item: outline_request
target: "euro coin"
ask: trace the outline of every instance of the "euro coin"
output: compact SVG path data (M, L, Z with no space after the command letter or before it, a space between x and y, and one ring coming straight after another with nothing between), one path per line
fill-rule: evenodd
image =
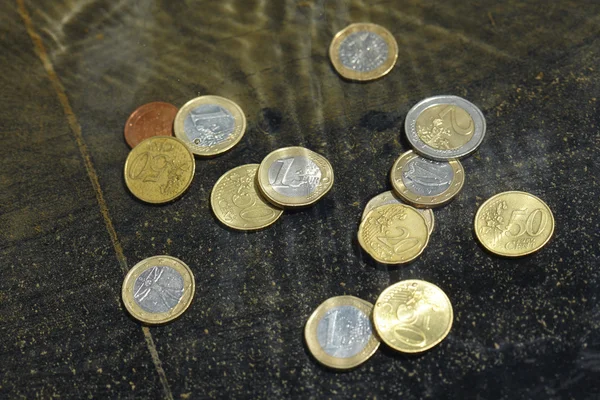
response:
M457 96L444 95L427 98L418 103L409 110L405 122L405 130L409 141L414 150L423 156L433 160L442 161L465 157L475 151L481 143L485 135L486 127L486 121L480 109L468 101Z
M305 327L305 340L312 355L322 364L328 367L338 369L350 369L363 363L375 353L380 343L374 332L371 320L371 315L373 308L372 304L352 296L340 296L330 298L321 304L313 313L308 320Z
M150 203L163 203L171 201L182 195L189 186L193 178L195 169L195 159L185 144L176 138L163 136L154 136L143 141L131 150L126 160L124 170L125 183L133 195L143 201Z
M391 348L404 353L416 353L425 351L433 347L442 341L450 331L453 320L453 311L451 303L447 296L440 288L433 284L422 280L404 280L385 289L380 295L373 310L373 322L380 339Z
M171 104L163 102L152 102L143 105L138 108L131 114L126 123L124 131L124 136L127 143L132 148L145 139L154 136L173 136L173 125L175 117L179 109Z
M401 204L389 204L371 210L360 224L358 232L358 241L362 248L378 262L386 264L395 264L406 263L418 257L424 251L429 239L429 231L424 217L412 207Z
M259 189L266 199L278 207L301 207L315 203L331 189L334 181L334 176L332 166L326 158L308 149L301 147L289 147L276 150L267 155L260 164L257 175Z
M480 206L475 217L474 228L477 238L486 249L495 254L510 257L516 257L530 254L542 248L550 239L554 231L555 221L552 212L546 203L534 195L525 192L515 191L509 191L494 195Z
M195 283L193 275L189 267L180 260L174 257L164 255L160 255L145 259L134 266L125 277L122 288L122 299L127 310L136 319L146 324L163 324L171 321L178 317L187 310L193 298L195 290Z
M389 73L395 64L398 56L398 45L392 34L386 29L378 25L370 23L356 23L348 26L336 34L330 45L329 54L332 63L337 72L343 77L350 80L365 81L379 78Z
M265 200L259 192L256 186L256 173L260 164L247 164L235 168L222 175L215 184L211 193L211 207L218 220L228 227L239 230L257 230L271 225L282 215L283 211Z
M381 206L391 204L404 204L402 200L392 191L386 191L372 198L366 205L362 217L363 221L370 211ZM417 211L423 216L427 225L430 236L433 231L435 223L434 214L430 207L425 209L414 209Z
M408 151L400 156L393 165L390 175L391 182L395 192L406 202L416 207L423 208L439 207L448 203L460 192L464 183L464 170L458 160L434 161L420 156L412 151Z
M175 136L184 142L194 154L201 156L214 156L229 150L241 140L246 130L246 118L241 108L231 100L222 97L210 95L198 97L187 102L177 113L174 123L174 130Z

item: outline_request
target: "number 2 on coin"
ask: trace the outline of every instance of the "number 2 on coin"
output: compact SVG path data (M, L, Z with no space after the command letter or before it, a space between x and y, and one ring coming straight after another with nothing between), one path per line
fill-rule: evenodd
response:
M387 231L385 236L377 236L378 241L379 241L394 252L396 254L402 254L403 252L407 252L411 250L419 245L419 240L416 238L410 238L408 230L404 229L403 227L395 226Z

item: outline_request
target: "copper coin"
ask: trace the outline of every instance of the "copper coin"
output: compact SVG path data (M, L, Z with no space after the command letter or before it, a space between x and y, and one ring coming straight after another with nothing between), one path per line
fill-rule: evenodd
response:
M175 117L179 109L171 104L163 102L152 102L143 105L138 108L131 114L126 123L124 133L126 142L132 148L145 139L155 136L173 136L173 125Z

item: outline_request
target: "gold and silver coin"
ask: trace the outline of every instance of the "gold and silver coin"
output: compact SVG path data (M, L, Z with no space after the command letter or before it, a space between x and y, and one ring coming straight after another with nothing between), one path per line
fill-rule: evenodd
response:
M433 160L443 161L467 156L476 150L484 138L486 129L486 121L480 109L469 101L457 96L444 95L427 98L418 103L409 110L405 122L405 130L409 141L416 152Z
M412 151L408 151L400 156L393 165L390 176L392 185L396 193L406 202L416 207L423 208L429 208L438 207L448 203L460 192L464 183L464 170L458 160L434 161L420 156Z
M175 136L184 142L194 154L201 156L214 156L229 150L241 140L246 130L246 119L242 109L231 100L217 96L207 95L190 100L178 111L174 123L174 130Z
M215 215L222 223L231 228L241 230L254 230L263 228L272 224L282 215L283 211L265 200L259 192L256 186L256 176L259 164L247 164L235 168L223 174L215 184L211 193L211 206Z
M416 353L425 351L433 347L442 341L450 331L453 321L453 311L451 303L447 296L440 288L433 284L422 280L404 280L385 289L380 295L373 310L373 322L380 339L390 347L398 351L408 353Z
M308 149L301 147L288 147L273 151L264 158L258 169L257 177L259 189L266 199L278 207L300 207L309 205L314 203L326 194L332 188L334 177L332 166L326 158Z
M324 302L316 309L308 320L305 327L305 339L309 350L318 361L328 367L338 369L347 369L355 367L363 363L374 354L381 343L375 335L370 316L373 309L373 304L352 296L339 296L330 298Z
M187 310L193 298L195 290L195 283L193 275L189 267L180 260L174 257L164 255L160 255L145 259L134 266L125 277L122 288L122 297L125 307L133 317L146 324L163 324L171 321Z
M515 191L509 191L494 195L483 203L476 213L474 227L477 238L484 247L491 252L501 256L516 257L530 254L542 248L550 239L554 231L555 221L552 212L546 203L534 195L525 192Z
M390 191L386 191L372 198L366 205L361 220L364 220L370 211L381 206L391 204L405 204L394 192ZM433 232L435 221L433 211L429 208L424 209L414 209L417 211L423 216L427 225L429 234Z
M412 207L401 204L390 204L381 206L370 211L360 225L358 232L358 240L362 248L378 262L386 264L395 264L406 263L418 257L424 251L429 239L429 231L424 217Z
M337 72L343 77L352 80L365 81L379 78L387 74L395 65L398 55L398 45L392 34L386 29L378 25L370 23L356 23L348 26L336 34L331 43L329 50L329 55L332 63Z
M195 167L194 157L185 144L176 138L165 136L155 136L144 140L131 150L126 160L124 170L125 183L133 195L143 201L150 203L163 203L171 201L183 194L190 185L194 175Z

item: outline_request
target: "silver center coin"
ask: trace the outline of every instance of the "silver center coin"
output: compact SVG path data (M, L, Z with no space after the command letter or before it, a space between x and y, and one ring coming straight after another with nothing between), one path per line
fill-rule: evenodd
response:
M345 305L328 310L319 322L317 328L317 339L320 345L325 352L332 357L345 358L353 357L361 352L367 346L372 334L372 329L369 317L356 307Z
M420 157L416 157L411 160L403 167L401 175L404 185L412 192L424 196L436 196L442 194L451 186L454 175L451 165L447 162L437 162Z
M347 68L361 72L369 72L381 66L388 59L388 46L384 39L378 34L371 32L364 31L352 33L344 39L339 48L339 55L341 63Z
M235 124L235 119L229 111L219 105L213 104L203 104L190 111L184 121L184 130L189 140L196 145L206 147L213 146L223 142L234 132Z
M270 184L276 192L282 195L290 197L303 197L308 196L314 192L320 181L321 177L321 170L313 161L306 157L302 156L296 156L291 158L279 159L271 164L268 171L268 178Z
M182 276L173 268L166 266L154 266L144 271L136 280L133 287L134 293L134 300L143 310L152 313L162 313L167 312L176 306L182 297L184 292L184 281Z

